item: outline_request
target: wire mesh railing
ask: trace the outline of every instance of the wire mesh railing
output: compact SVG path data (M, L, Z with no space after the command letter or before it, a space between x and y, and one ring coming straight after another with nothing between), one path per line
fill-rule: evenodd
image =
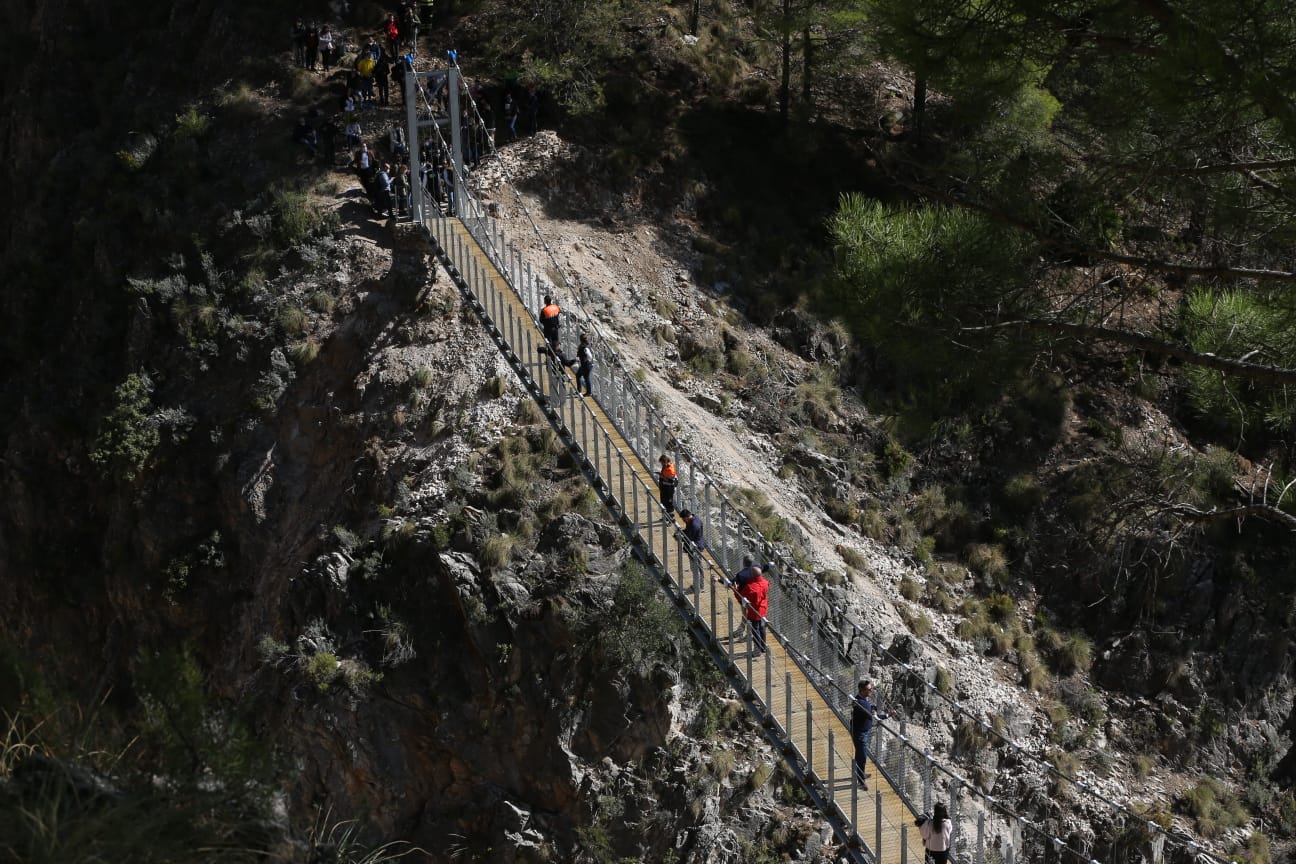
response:
M692 595L679 585L697 615L711 614L710 631L732 635L715 616L731 615L714 602L703 603L699 570L732 573L745 556L773 564L768 575L776 601L767 615L770 627L803 681L834 714L834 724L816 718L810 708L801 711L809 739L825 749L828 776L847 769L853 757L840 757L836 745L845 739L851 695L842 683L856 681L885 661L905 675L916 676L915 669L891 655L880 639L849 618L831 592L796 566L784 546L768 541L699 459L685 451L649 392L605 340L596 321L577 306L566 312L579 326L563 328L560 354L574 355L577 328L588 334L595 357L592 385L595 403L642 465L654 465L658 454L669 453L681 470L676 503L693 511L709 528L710 562L703 566L673 520L668 528L653 509L654 489L605 433L593 433L588 458L601 481L617 488L612 497L626 506L626 519L645 528L647 548L666 568L683 575L685 559L694 575ZM1195 860L1219 860L1189 838L1178 836L1097 792L994 730L951 699L957 715L967 716L1074 789L1097 797L1109 810L1105 841L1072 831L1058 837L1063 818L1038 823L1012 811L1007 804L935 760L909 740L904 724L877 723L873 751L883 774L911 814L929 811L936 796L948 799L955 830L951 860L985 862L1096 860L1105 849L1105 860L1164 860L1168 844ZM523 255L523 245L474 193L467 193L456 209L467 233L521 304L520 311L485 289L481 297L487 315L501 328L502 340L529 359L542 342L531 333L543 296L557 293L557 284L548 274L534 271ZM856 800L848 817L859 835L871 849L882 849L884 837L897 837L902 861L907 855L909 819L883 813L879 792L874 815L860 816ZM432 231L453 262L468 262L467 282L481 287L485 279L464 238L448 229L438 214ZM547 363L549 383L572 423L593 429L602 422L566 388L567 379L555 364ZM762 686L794 699L790 683L775 688L767 675ZM832 787L833 778L812 770L818 780ZM923 684L938 698L946 699L930 681ZM680 560L670 567L671 549ZM461 175L462 190L471 188Z

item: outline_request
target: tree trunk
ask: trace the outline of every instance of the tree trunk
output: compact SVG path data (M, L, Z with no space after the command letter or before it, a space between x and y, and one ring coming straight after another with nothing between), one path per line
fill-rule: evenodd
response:
M696 36L697 34L700 22L700 12L701 0L694 0L691 4L689 22L689 30L690 34Z
M925 115L925 105L927 89L927 82L924 74L915 77L913 101L913 125L916 141L921 143L923 138L923 127Z
M812 58L811 27L808 19L803 26L802 38L803 44L803 81L802 92L804 116L808 121L813 112L812 81Z
M782 124L787 127L790 93L790 63L791 41L790 33L791 25L791 0L783 0L781 30L782 39L781 52L781 83L779 101L779 111Z

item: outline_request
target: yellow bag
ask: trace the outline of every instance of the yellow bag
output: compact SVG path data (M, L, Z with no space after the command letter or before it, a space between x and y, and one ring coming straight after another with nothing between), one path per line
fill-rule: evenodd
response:
M357 71L364 77L371 77L376 64L376 61L371 57L367 57L357 62Z

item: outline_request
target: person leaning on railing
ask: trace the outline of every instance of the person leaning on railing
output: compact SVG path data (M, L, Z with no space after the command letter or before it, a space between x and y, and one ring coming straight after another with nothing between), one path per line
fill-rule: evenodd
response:
M855 747L855 763L863 788L868 789L867 778L871 776L867 771L868 747L868 738L877 719L885 719L886 715L879 712L873 701L873 686L871 681L865 680L859 683L858 692L852 701L852 713L851 732Z

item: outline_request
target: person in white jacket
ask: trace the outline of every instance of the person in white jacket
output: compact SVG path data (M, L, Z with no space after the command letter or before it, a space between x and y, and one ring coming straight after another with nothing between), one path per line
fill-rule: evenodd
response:
M927 855L934 864L948 864L949 858L949 848L953 827L946 806L938 802L934 807L933 817L919 821L919 829Z

